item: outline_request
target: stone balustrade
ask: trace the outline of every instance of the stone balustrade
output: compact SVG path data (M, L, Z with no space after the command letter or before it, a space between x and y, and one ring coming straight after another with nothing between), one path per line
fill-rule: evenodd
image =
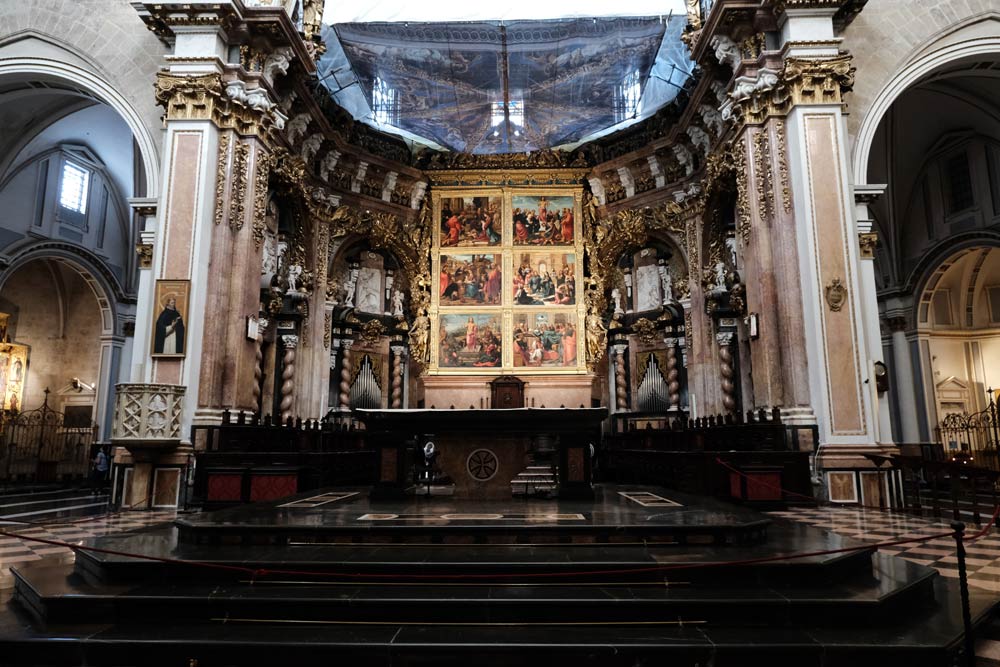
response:
M181 419L185 390L184 386L161 384L118 384L116 388L115 414L112 433L112 441L117 445L147 447L176 447L181 441Z

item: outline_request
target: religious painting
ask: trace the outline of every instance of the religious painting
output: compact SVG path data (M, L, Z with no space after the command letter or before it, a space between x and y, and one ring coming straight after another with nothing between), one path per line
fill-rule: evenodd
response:
M501 317L499 313L483 314L464 314L441 314L439 320L439 366L443 368L499 368L502 364Z
M188 313L190 289L190 282L186 280L157 280L154 299L154 315L152 349L151 355L155 357L184 357L186 353L186 322Z
M502 256L498 254L470 254L466 255L452 254L441 254L440 259L440 282L439 293L441 306L451 306L500 305L502 294Z
M545 312L532 311L528 312L515 312L513 322L513 363L514 367L565 368L574 368L578 366L578 332L575 313L554 311Z
M0 343L0 403L3 410L17 412L23 409L22 401L27 371L28 352L29 348L25 345L9 343Z
M513 301L514 306L537 306L570 305L576 304L576 256L572 253L533 253L521 253L512 281Z
M496 196L466 196L441 198L440 245L444 247L500 246L502 241L501 197Z
M574 196L517 195L512 197L513 237L513 245L571 245L575 242Z

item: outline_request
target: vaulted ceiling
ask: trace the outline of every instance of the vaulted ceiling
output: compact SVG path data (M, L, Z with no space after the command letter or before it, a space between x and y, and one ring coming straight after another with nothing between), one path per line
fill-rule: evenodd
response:
M679 38L686 19L682 17L603 17L449 23L383 22L334 24L323 32L328 49L318 65L320 80L338 103L359 120L422 145L459 152L478 153L515 153L576 144L648 116L676 97L694 69Z

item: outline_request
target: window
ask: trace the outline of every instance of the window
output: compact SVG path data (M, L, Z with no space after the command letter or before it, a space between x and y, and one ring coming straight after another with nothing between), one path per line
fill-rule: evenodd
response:
M987 288L988 299L990 310L990 322L996 324L1000 324L1000 286L992 286Z
M948 188L948 195L947 200L949 213L956 213L970 208L975 204L972 180L966 153L963 151L947 160L945 177Z
M615 122L621 122L635 116L640 111L641 79L639 70L635 70L625 76L620 85L616 88L614 98L614 108Z
M397 91L386 82L379 77L376 77L373 85L372 96L372 109L376 121L381 124L396 126L398 122L398 102Z
M951 305L950 292L942 289L934 292L932 305L933 305L934 321L935 325L951 326L954 324Z
M60 197L59 202L62 207L81 214L85 214L89 185L90 171L69 162L64 162L60 188Z
M508 102L507 107L511 124L514 128L514 136L520 136L520 129L524 124L524 106L522 100L512 100ZM503 101L498 102L493 102L491 106L491 127L495 128L505 122L505 110ZM499 130L494 130L494 136L499 136Z

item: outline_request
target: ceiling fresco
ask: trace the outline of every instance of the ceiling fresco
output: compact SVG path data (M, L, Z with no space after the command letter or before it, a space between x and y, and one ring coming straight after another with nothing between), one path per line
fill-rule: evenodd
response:
M467 153L513 153L571 144L629 120L645 117L673 98L692 71L679 37L684 22L657 17L612 18L450 23L342 23L325 32L329 50L319 65L320 79L338 102L358 119L432 147ZM657 99L649 99L647 88L657 88Z

